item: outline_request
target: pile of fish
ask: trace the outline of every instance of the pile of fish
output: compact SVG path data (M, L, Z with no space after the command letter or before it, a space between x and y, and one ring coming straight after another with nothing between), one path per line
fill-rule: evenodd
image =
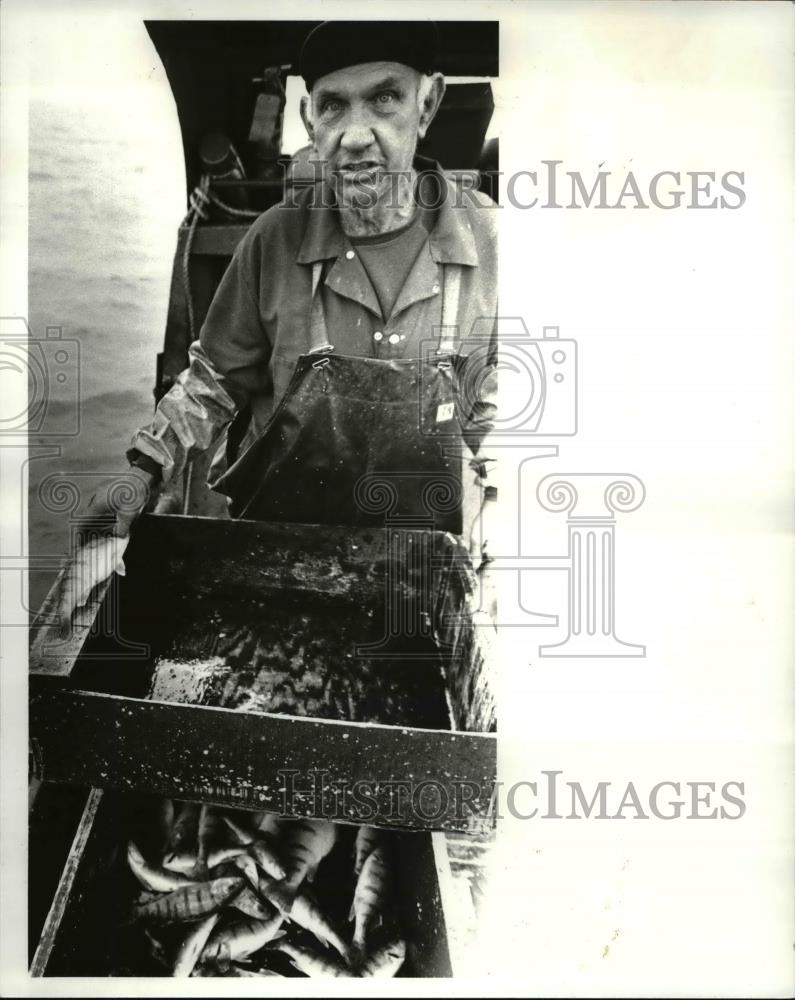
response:
M161 806L160 851L147 858L132 840L127 844L127 862L140 887L123 922L142 936L156 965L172 976L277 976L301 974L312 977L334 976L389 977L396 975L405 961L406 947L393 912L394 862L389 834L369 827L356 828L321 820L299 819L164 800ZM340 907L350 902L347 925Z
M408 654L404 644L392 655L382 642L386 629L384 618L364 609L305 612L272 604L252 621L241 622L216 616L211 620L198 621L192 605L192 614L183 621L176 617L155 661L149 695L154 700L208 705L238 710L434 728L448 724L448 713L444 678L437 648L430 637L414 636Z

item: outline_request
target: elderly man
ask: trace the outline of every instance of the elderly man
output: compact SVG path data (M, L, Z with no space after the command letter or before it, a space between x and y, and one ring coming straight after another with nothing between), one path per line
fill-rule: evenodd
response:
M488 457L478 450L494 415L496 275L496 213L487 197L455 185L435 163L416 157L417 142L425 135L442 101L446 83L435 69L435 28L431 22L364 23L326 22L309 34L301 52L301 70L309 95L300 108L316 160L323 164L323 180L291 194L256 220L240 243L214 297L197 342L190 346L189 366L158 406L152 425L137 431L128 458L148 489L157 490L178 476L198 452L217 447L221 435L237 415L228 437L226 469L212 486L229 497L232 516L266 520L345 524L382 524L386 515L432 518L435 527L466 535L483 494ZM127 531L129 517L116 530Z

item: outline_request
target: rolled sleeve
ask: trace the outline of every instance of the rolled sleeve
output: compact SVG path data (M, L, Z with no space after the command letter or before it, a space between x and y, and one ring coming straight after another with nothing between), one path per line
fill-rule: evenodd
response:
M136 432L127 456L134 463L141 454L161 466L164 484L180 476L189 462L199 454L217 445L222 433L260 384L271 351L260 316L253 284L259 281L259 264L255 242L248 233L237 249L212 301L199 337L189 348L189 364L157 406L152 423Z
M127 455L132 463L142 454L160 466L164 484L180 475L195 456L216 444L220 436L237 411L237 403L225 387L223 378L210 361L200 343L196 341L189 348L189 367L179 375L174 385L160 401L151 424L137 431L132 440L132 446Z

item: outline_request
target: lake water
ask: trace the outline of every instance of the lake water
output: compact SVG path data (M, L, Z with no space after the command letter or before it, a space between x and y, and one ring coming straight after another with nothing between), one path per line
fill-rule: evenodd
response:
M29 124L29 321L34 337L46 337L48 327L60 328L68 358L64 365L68 377L62 386L52 379L47 386L47 424L61 435L48 439L49 450L58 453L38 456L32 446L29 467L29 553L34 558L46 557L47 567L30 575L29 608L37 610L69 548L74 517L80 514L106 475L126 469L125 451L135 429L152 417L156 354L162 348L177 227L186 208L181 143L173 109L156 106L152 115L139 103L125 110L122 102L97 100L84 103L51 100L31 102ZM76 487L80 506L59 504L65 482ZM74 379L79 368L79 395Z

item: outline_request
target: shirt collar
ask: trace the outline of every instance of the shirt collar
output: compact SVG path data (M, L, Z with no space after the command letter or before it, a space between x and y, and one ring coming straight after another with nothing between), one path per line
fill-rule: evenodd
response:
M423 203L437 208L435 224L429 237L428 246L432 259L438 263L448 263L475 266L479 263L472 226L467 209L467 193L448 175L444 173L436 161L417 156L413 163L417 171L420 196ZM297 263L308 264L341 256L351 246L341 227L330 187L324 182L315 187L307 205L307 226L296 259Z

